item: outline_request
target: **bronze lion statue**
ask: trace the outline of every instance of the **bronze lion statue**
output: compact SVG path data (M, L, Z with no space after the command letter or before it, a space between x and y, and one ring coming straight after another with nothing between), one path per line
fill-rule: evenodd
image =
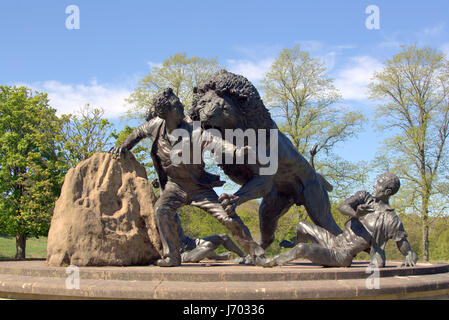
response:
M257 90L245 77L231 73L225 70L220 70L209 77L204 84L194 89L194 97L192 107L189 111L190 118L195 121L201 121L201 125L205 129L213 128L219 130L224 138L226 129L267 129L266 148L267 152L274 149L268 137L270 129L274 129L278 131L277 139L278 167L275 173L267 175L260 175L260 163L228 164L224 163L219 165L227 176L242 187L234 195L222 194L220 200L227 213L232 213L236 206L252 199L263 198L259 211L259 223L261 235L261 246L265 249L273 242L278 220L294 204L303 205L313 222L336 235L342 232L336 223L331 213L331 208L326 188L332 187L314 169L304 157L300 154L287 137L278 128L264 104Z

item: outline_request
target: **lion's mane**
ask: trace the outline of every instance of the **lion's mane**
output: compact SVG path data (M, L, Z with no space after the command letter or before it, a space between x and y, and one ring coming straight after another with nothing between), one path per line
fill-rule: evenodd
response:
M247 128L260 129L273 129L277 127L270 114L263 102L256 88L243 76L234 74L225 70L221 70L208 77L204 83L194 90L193 103L193 108L197 107L197 103L205 93L211 90L221 97L227 96L232 100L234 105L238 108L240 112L246 120Z

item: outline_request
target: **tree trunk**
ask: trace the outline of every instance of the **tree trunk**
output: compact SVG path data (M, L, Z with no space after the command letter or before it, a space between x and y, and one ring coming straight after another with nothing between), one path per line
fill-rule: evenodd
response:
M24 233L22 234L16 234L16 254L15 259L20 260L24 260L26 256L26 234Z
M423 249L423 257L425 261L429 261L429 226L428 205L428 198L426 197L423 202L423 206L422 211L423 215L422 220L422 237L423 245L422 243Z
M426 221L423 227L423 257L425 261L429 261L429 227L427 223Z

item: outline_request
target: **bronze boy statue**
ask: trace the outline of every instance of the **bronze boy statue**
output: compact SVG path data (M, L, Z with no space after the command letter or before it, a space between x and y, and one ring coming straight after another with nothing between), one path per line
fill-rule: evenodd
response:
M175 129L182 129L192 138L193 127L184 117L184 107L171 88L159 91L153 98L152 112L148 113L147 122L136 129L125 141L122 145L111 150L115 157L119 157L121 153L130 150L142 139L149 137L153 143L151 154L161 187L161 194L155 205L155 218L161 239L163 250L162 259L157 260L157 265L163 267L177 266L181 264L180 244L177 229L178 224L175 218L177 209L184 205L190 204L205 210L229 229L238 243L251 255L254 263L260 265L265 262L264 251L252 238L249 230L235 212L229 215L223 209L213 188L224 184L217 175L210 174L204 170L204 162L197 164L182 162L178 164L172 161L171 154L176 144L180 142L180 138L172 136ZM225 147L236 152L231 146Z

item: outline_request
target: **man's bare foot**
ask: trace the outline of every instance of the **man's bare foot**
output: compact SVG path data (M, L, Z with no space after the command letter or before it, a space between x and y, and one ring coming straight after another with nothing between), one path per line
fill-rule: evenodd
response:
M157 260L156 264L160 267L173 267L178 266L181 264L180 261L170 257L166 257L168 258L162 259Z

